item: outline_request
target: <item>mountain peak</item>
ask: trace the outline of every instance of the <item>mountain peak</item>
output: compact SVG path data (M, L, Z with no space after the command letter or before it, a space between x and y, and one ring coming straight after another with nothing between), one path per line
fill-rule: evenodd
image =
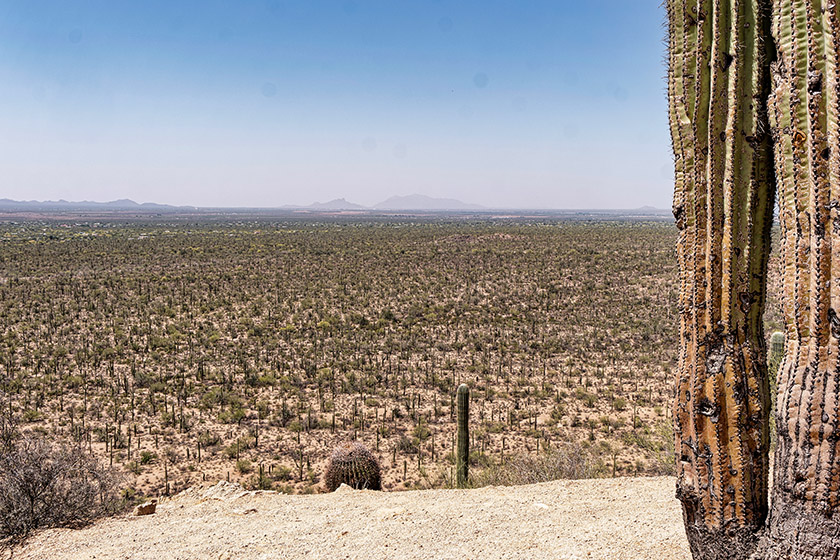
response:
M350 202L343 198L338 198L324 203L316 202L307 207L311 209L324 210L363 210L367 207Z
M415 194L404 196L393 196L373 206L373 208L381 210L477 210L485 208L479 205L466 203L459 200L450 198L437 198L415 193Z

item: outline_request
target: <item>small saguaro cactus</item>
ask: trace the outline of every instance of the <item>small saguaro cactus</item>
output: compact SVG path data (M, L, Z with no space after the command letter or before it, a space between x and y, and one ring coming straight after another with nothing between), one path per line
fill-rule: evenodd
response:
M370 451L363 444L354 441L342 444L336 447L330 458L325 475L326 488L331 492L335 490L343 483L355 489L381 490L381 473L379 463Z
M785 338L784 333L776 331L771 335L770 344L770 352L768 362L768 373L771 379L771 385L772 385L782 361L784 354Z
M458 387L457 394L457 438L456 461L456 469L457 485L460 489L466 487L468 481L469 469L469 389L466 384L462 384Z

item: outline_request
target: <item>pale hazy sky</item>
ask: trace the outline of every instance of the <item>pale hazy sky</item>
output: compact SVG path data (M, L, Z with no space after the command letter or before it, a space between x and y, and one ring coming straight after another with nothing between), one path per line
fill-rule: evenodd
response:
M495 207L596 208L669 207L672 179L664 80L663 14L659 0L419 0L123 1L0 0L0 198L26 199L111 200L116 199L210 206L275 206L342 198L369 205L390 196L415 193L454 198Z

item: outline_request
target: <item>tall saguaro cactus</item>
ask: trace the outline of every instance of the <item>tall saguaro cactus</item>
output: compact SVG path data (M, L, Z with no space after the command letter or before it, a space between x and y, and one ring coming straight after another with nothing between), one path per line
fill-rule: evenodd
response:
M778 441L775 461L770 530L771 557L827 559L840 558L840 316L840 134L838 130L840 113L840 3L835 0L773 0L773 32L778 50L778 60L773 65L773 89L770 101L777 181L779 188L787 352L778 373L779 392L776 406Z
M768 430L769 397L762 319L765 297L764 276L769 250L773 202L773 162L765 101L770 88L768 59L771 55L769 0L668 0L669 38L669 111L676 170L674 213L679 231L677 250L680 267L680 327L681 345L675 411L677 466L677 494L682 503L688 538L695 558L713 559L747 557L756 546L757 532L767 516Z
M458 488L463 488L467 486L469 475L469 387L465 384L461 384L457 390L457 438L456 461L456 475Z

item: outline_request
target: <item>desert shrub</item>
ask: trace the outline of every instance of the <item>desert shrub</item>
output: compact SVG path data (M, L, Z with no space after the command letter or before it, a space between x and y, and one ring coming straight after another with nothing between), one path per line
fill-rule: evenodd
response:
M222 411L218 416L219 423L231 424L235 423L238 424L246 417L246 413L242 406L234 404L227 410Z
M153 376L146 372L141 370L135 370L134 373L134 386L138 388L147 388L151 386L155 381Z
M240 436L238 439L226 447L224 451L225 455L230 459L237 459L241 453L255 446L255 439L251 436Z
M77 447L61 445L42 439L27 437L17 442L11 450L0 455L0 539L12 541L24 538L34 529L49 527L72 527L84 525L103 515L114 512L120 505L118 490L119 479L113 470L102 467L95 458Z
M245 483L245 487L250 490L272 490L274 487L274 482L268 475L264 467L261 463L259 466L258 472L249 478Z
M291 468L287 466L283 465L278 465L274 470L272 475L275 480L282 481L286 481L291 480L293 472Z
M676 461L674 451L674 439L669 424L665 422L661 422L652 429L646 428L633 432L622 433L622 442L627 448L636 447L646 450L654 458L646 470L652 474L661 475L671 475L675 474Z
M37 422L43 418L43 414L39 411L31 409L27 409L29 410L24 411L23 418L24 422Z
M537 455L516 455L508 459L502 464L491 465L475 473L470 481L475 487L493 485L507 486L538 483L561 479L574 479L595 478L603 475L606 471L603 462L586 447L576 443L554 448Z
M356 489L381 490L381 476L379 463L370 451L360 442L343 443L335 448L330 458L325 475L325 481L328 491L334 491L342 484L346 484Z
M167 427L165 426L176 427L177 425L177 420L175 414L171 412L163 412L160 417L160 421L162 426Z
M503 433L505 431L506 425L504 422L498 422L493 421L487 422L485 426L488 433L495 434Z
M144 450L140 454L140 464L144 465L153 463L157 459L157 455L153 452Z
M428 427L424 424L421 423L414 427L413 433L415 437L420 441L424 441L430 437L431 433Z
M218 445L221 441L220 437L217 433L206 431L199 436L198 440L201 446L205 448Z
M163 456L171 465L175 465L179 463L182 459L181 454L173 447L168 447L164 449Z
M398 451L402 454L418 454L419 448L417 442L405 436L401 436L396 443L396 447Z
M245 487L250 490L274 490L274 483L263 471L258 474L254 474L245 484Z

